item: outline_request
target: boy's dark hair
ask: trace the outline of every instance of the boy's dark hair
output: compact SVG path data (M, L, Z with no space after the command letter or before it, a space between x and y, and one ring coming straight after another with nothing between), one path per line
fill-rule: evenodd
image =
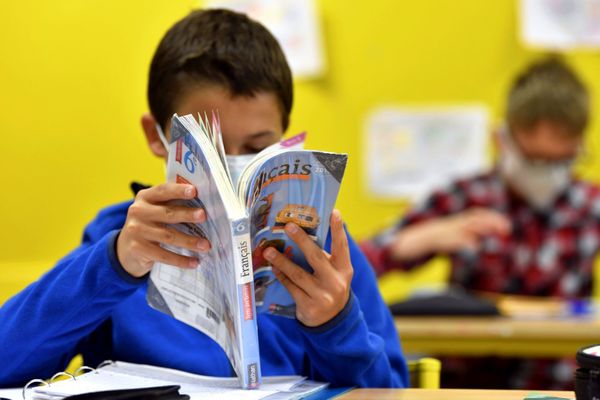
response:
M563 125L571 132L578 135L582 134L588 124L590 103L588 90L573 70L560 58L556 56L551 56L533 64L520 75L516 79L509 93L506 115L507 122L511 128L530 128L541 120L547 120Z
M273 92L280 103L283 129L287 130L293 99L293 87L291 71L281 48L277 41L265 27L243 14L222 9L195 10L171 27L160 42L151 62L148 85L148 98L150 110L160 125L164 127L175 111L177 100L188 90L200 84L217 84L226 88L235 96L252 96L258 92Z

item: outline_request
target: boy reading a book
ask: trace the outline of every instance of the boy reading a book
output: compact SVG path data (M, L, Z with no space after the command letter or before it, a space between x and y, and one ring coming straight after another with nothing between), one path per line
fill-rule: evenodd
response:
M173 206L171 200L193 198L197 190L191 185L169 183L139 190L134 200L103 209L85 231L82 244L36 282L8 301L0 310L0 359L4 360L0 373L0 386L17 386L34 377L48 377L64 368L74 355L81 353L86 364L95 365L106 358L169 367L212 376L232 376L232 367L223 350L205 334L147 306L145 295L148 273L157 261L183 268L202 268L198 260L167 251L161 244L208 252L211 245L207 240L185 235L167 226L178 223L203 223L206 210ZM263 375L301 374L339 386L397 387L407 385L406 368L392 319L378 292L374 275L366 259L345 231L338 211L331 215L331 236L323 251L294 223L285 224L285 232L300 246L315 274L307 273L274 248L268 246L263 254L296 302L296 320L260 314L258 320ZM292 80L290 70L278 43L264 27L241 14L223 10L195 11L171 27L159 45L151 64L148 87L149 113L142 116L142 125L150 150L159 157L166 157L165 140L169 135L171 115L218 111L221 119L224 144L232 174L247 162L247 156L277 142L286 130L292 105Z

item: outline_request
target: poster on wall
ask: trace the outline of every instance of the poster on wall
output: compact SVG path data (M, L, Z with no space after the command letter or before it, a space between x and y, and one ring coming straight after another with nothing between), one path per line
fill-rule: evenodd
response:
M521 0L521 36L526 45L539 48L557 50L580 49L600 49L600 0Z
M416 202L421 200L435 189L444 186L450 181L484 171L490 164L488 154L489 137L487 108L480 106L465 106L463 107L426 108L408 107L382 107L373 110L367 118L364 131L364 180L367 191L374 197L392 199L406 199Z
M208 7L217 8L226 8L245 13L263 24L270 30L280 43L287 58L295 79L320 77L325 71L325 62L323 54L321 30L314 0L209 0L204 2Z

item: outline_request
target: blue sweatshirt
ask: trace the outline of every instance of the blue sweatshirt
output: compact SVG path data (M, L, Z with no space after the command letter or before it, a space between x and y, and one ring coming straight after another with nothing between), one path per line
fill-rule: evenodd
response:
M209 337L193 328L149 307L145 299L147 278L133 278L121 266L115 252L116 238L124 223L130 202L115 205L102 210L84 232L82 244L37 281L6 302L0 309L0 387L17 387L34 378L47 378L66 367L73 356L81 352L87 365L95 365L107 359L162 366L212 376L233 376L233 370L223 350ZM350 301L338 316L320 327L308 328L293 319L263 314L258 315L259 340L262 374L267 375L299 374L337 386L380 387L405 387L408 383L406 366L392 318L379 293L374 275L368 262L350 237L349 242L354 274ZM325 248L331 247L329 237Z

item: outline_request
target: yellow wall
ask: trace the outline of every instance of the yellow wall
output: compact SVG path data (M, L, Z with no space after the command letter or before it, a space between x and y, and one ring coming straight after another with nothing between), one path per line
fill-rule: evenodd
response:
M131 197L127 186L132 179L155 184L163 180L163 166L146 151L138 120L145 108L145 85L149 61L157 42L168 27L200 2L188 0L104 1L39 1L3 1L0 5L0 51L0 131L2 135L0 225L0 303L13 291L35 278L78 243L83 228L100 207ZM382 104L449 104L481 101L490 106L495 119L501 114L502 99L511 76L536 54L521 47L517 38L517 4L515 0L421 0L417 1L377 0L362 2L320 0L329 72L322 78L297 84L291 132L309 130L311 147L351 153L339 205L356 237L362 237L393 221L406 206L398 202L381 202L368 196L361 185L361 136L364 119L371 107ZM576 53L569 57L590 85L596 97L600 97L600 53ZM584 175L600 181L600 169L594 156L584 167ZM590 138L592 156L598 153L598 142ZM589 132L596 135L599 126L596 121Z

